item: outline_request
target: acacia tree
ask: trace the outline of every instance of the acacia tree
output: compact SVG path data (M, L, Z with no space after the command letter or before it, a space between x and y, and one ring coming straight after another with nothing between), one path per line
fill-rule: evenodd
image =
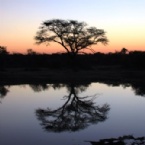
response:
M93 45L95 45L100 42L105 45L108 43L108 40L105 35L105 31L101 29L97 29L96 27L87 27L87 24L84 22L79 22L75 20L67 20L55 19L51 19L53 20L48 20L43 22L39 29L39 30L36 35L35 38L37 44L46 43L47 45L51 42L54 42L59 44L65 49L67 53L72 55L73 56L81 52L85 49L88 49L94 52L94 50L90 47Z

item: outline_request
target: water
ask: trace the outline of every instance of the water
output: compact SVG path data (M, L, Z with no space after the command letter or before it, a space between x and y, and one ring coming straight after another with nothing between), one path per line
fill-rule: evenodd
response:
M145 130L145 117L144 113L145 107L144 88L134 84L121 85L119 84L113 84L113 85L101 83L75 84L69 83L71 84L52 84L22 85L0 86L0 145L31 145L35 144L48 145L91 145L90 141L97 141L101 139L108 138L117 137L125 135L134 135L135 137L144 136Z

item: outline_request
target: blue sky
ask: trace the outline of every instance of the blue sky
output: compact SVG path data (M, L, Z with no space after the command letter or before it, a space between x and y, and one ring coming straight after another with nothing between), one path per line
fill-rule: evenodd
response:
M59 45L58 48L52 44L46 48L45 46L36 46L35 44L34 37L42 21L43 21L55 18L64 19L72 19L80 21L84 21L90 25L98 28L103 29L107 32L107 36L110 42L108 46L99 45L95 47L96 50L104 52L110 51L121 50L122 47L125 47L130 50L145 50L145 44L144 40L145 36L145 0L71 0L73 1L67 0L0 0L0 45L4 45L7 46L8 50L12 52L16 51L25 52L29 48L33 49L40 52L53 52L58 51Z

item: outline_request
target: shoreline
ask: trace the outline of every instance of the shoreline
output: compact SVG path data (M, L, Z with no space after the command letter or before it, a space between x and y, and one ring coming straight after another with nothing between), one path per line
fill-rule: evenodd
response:
M2 70L0 70L0 85L23 84L27 84L48 83L63 83L76 82L81 83L90 82L109 81L115 81L122 83L126 82L126 83L131 81L136 82L145 82L145 70L130 70L118 68L110 67L104 67L102 68L98 68L91 70L80 70L74 71L67 69L60 69L62 70L56 69L55 70L44 68L27 69L23 68L6 68Z

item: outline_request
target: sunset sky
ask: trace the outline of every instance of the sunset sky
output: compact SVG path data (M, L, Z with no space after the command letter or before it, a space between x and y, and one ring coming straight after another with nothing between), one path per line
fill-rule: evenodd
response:
M130 51L135 50L141 50L145 51L145 0L0 0L0 46L6 46L8 51L13 53L14 52L26 53L27 49L32 49L37 52L43 53L47 53L62 52L64 49L59 46L52 43L47 47L43 44L39 46L35 44L34 36L35 36L41 23L46 20L55 19L71 19L86 22L90 26L94 26L99 29L103 29L107 32L106 35L109 40L109 44L106 46L99 44L93 47L96 52L111 52L120 51L124 47Z

